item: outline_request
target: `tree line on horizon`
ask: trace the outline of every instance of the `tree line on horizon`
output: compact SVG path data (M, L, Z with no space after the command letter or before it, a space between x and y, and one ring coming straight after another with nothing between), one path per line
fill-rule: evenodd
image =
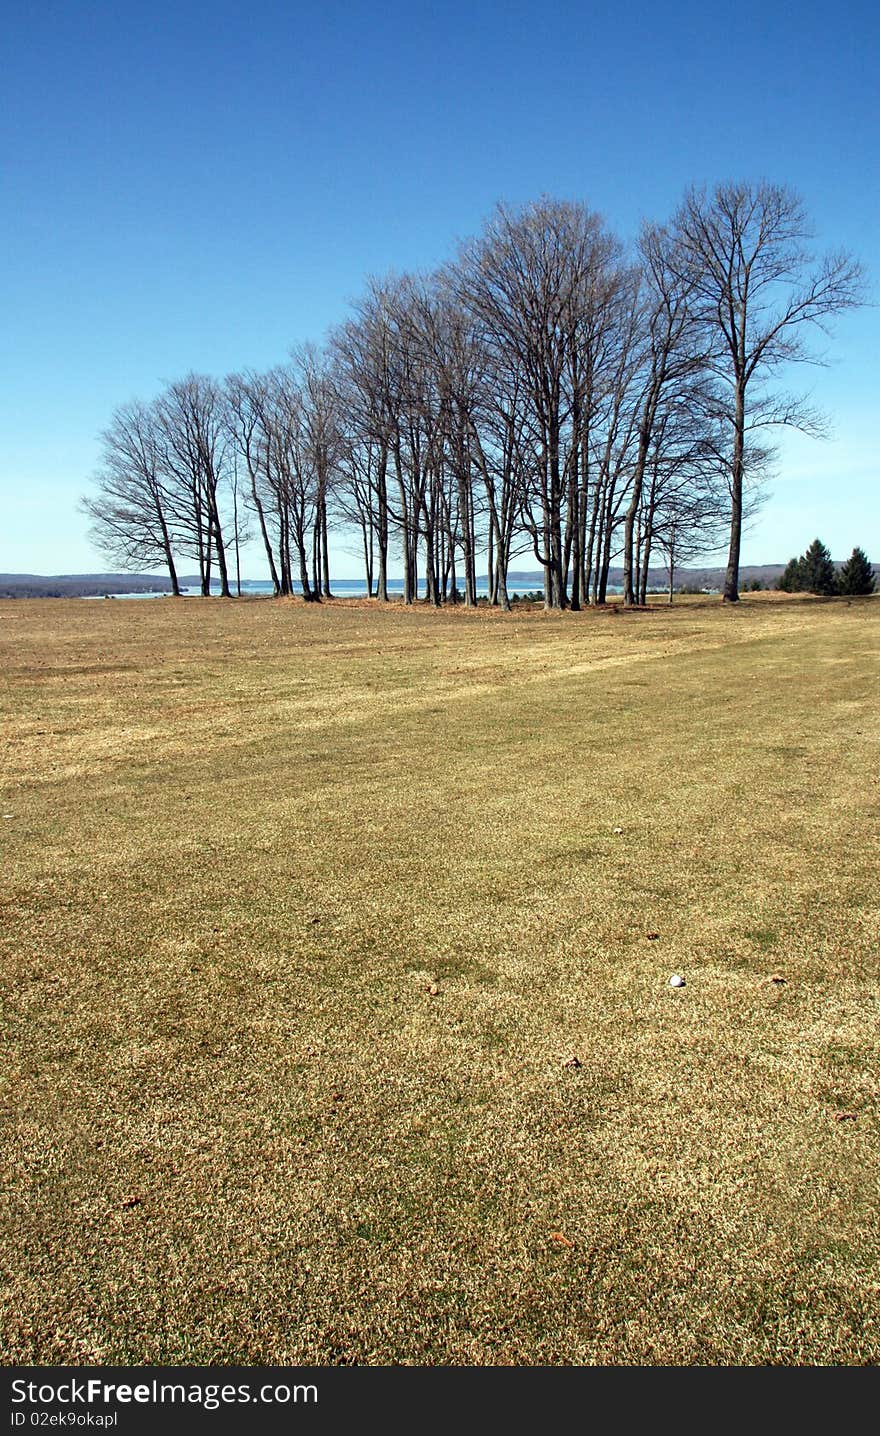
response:
M644 224L633 254L585 205L545 198L516 209L499 204L483 230L435 273L370 279L352 314L320 348L307 344L269 372L239 372L221 379L191 373L150 400L118 407L103 435L94 493L82 501L96 546L128 570L164 564L176 594L180 562L195 561L204 595L216 575L226 596L242 542L252 535L262 544L275 594L301 593L308 602L332 596L329 556L330 531L359 534L369 595L386 602L391 555L402 562L404 603L416 601L421 579L429 602L477 604L477 565L487 564L489 602L509 609L507 577L514 556L532 555L543 573L545 606L554 609L604 603L612 562L622 559L625 604L645 603L651 554L660 551L669 570L729 538L724 600L738 600L742 526L759 504L772 452L767 435L778 425L820 434L823 421L806 403L776 387L780 369L811 356L804 344L808 332L861 301L861 267L843 252L814 259L803 205L789 189L764 183L719 185L711 192L691 189L667 224Z

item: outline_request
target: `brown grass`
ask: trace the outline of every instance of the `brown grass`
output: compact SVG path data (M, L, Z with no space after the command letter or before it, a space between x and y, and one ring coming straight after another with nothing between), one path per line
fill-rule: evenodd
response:
M639 614L438 613L344 603L316 611L288 601L14 602L0 603L3 881L0 896L0 969L4 999L2 1345L10 1363L873 1364L880 1358L878 975L880 964L880 601L818 603L756 595L732 610L701 601Z

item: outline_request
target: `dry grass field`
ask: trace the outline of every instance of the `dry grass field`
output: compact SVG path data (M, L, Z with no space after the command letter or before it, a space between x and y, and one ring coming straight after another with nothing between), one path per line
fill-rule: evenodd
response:
M290 601L8 602L0 605L2 1120L0 1338L5 1362L323 1364L865 1364L880 1360L880 1034L880 600L821 602L757 594L732 611L709 599L637 614L441 613L340 602L316 612Z

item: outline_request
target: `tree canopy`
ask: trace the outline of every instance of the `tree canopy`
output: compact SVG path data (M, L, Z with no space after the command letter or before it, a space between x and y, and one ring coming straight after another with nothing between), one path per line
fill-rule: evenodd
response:
M541 566L548 609L605 603L612 562L622 558L625 603L644 603L652 554L663 553L669 569L730 539L725 598L736 599L742 526L760 503L770 452L763 433L777 423L819 429L815 415L769 383L790 362L806 357L801 333L857 301L861 271L846 255L814 262L805 247L806 223L798 198L779 186L739 184L690 192L669 223L646 225L631 253L600 216L582 204L545 197L519 207L498 205L481 232L435 273L374 279L323 349L306 345L270 371L217 378L190 373L150 401L119 407L104 434L95 492L83 501L97 547L134 571L163 561L176 591L179 560L197 561L202 592L230 593L230 552L237 554L249 521L262 546L275 591L319 602L330 595L330 534L359 543L369 592L387 600L389 562L400 556L406 601L477 603L477 558L485 560L490 602L507 608L510 561L526 552Z

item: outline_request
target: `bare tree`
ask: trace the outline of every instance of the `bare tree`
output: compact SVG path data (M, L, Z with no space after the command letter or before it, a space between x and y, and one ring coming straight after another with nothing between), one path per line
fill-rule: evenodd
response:
M241 561L241 547L250 541L252 536L245 507L242 501L245 493L239 468L238 454L233 447L231 461L230 489L232 502L232 521L233 525L232 540L235 555L236 591L238 597L242 596Z
M330 340L336 368L338 392L345 396L348 438L353 448L360 449L360 467L369 474L369 484L362 498L370 503L376 554L376 595L380 602L388 602L388 568L391 520L388 485L392 454L400 454L399 304L403 281L392 278L383 281L370 279L364 298L357 304L355 317L335 331ZM409 550L407 533L404 537L405 560ZM405 581L410 573L410 563L405 561Z
M623 510L632 480L640 414L645 311L640 296L637 272L622 273L614 303L603 317L606 334L604 375L597 391L589 426L585 436L586 456L593 474L591 512L586 533L582 585L584 598L599 606L605 604L610 567L623 517ZM588 491L586 481L583 486L585 498Z
M719 186L711 195L691 190L669 226L645 226L634 266L599 217L580 205L545 198L517 210L499 204L483 231L437 274L371 280L353 318L336 331L326 352L307 346L268 374L235 374L222 386L198 374L171 385L152 405L119 410L106 437L99 498L87 502L98 542L128 566L164 560L171 573L180 554L196 558L206 594L216 565L224 594L229 594L226 549L234 543L237 573L245 512L255 518L276 594L291 594L295 567L307 602L330 596L330 529L334 522L359 531L369 593L387 601L389 554L396 548L402 557L404 603L416 602L421 571L428 603L477 602L479 555L486 552L490 602L507 607L510 556L530 548L543 570L547 608L605 602L611 562L623 554L625 603L644 601L651 547L668 542L671 563L716 535L719 495L724 496L730 546L724 598L736 600L742 528L769 460L768 429L782 424L820 433L822 421L803 401L781 393L774 382L788 363L815 360L804 345L809 332L860 300L861 270L846 254L813 261L801 203L788 189L762 184Z
M818 361L806 348L807 333L815 327L826 332L829 318L862 302L862 269L848 253L832 253L817 261L807 247L811 234L801 200L788 188L763 182L722 184L710 192L690 189L673 220L682 279L688 287L711 348L713 370L728 391L730 519L730 544L723 599L737 602L747 433L785 424L815 434L822 433L823 421L803 400L774 390L770 381L790 363Z
M501 374L521 373L531 435L530 490L521 503L520 518L532 538L533 552L545 571L545 606L564 607L568 601L565 576L564 531L572 490L570 480L576 468L581 423L579 375L588 373L588 366L577 362L596 302L604 296L620 249L598 217L579 205L544 199L517 212L500 205L481 236L463 247L453 273L456 294Z
M644 340L640 380L637 449L624 526L623 571L624 604L629 607L636 603L641 583L635 553L635 524L643 508L643 492L647 466L653 450L653 490L655 495L661 464L662 439L670 429L676 434L679 425L667 423L671 408L684 404L692 416L700 415L698 388L706 360L701 347L699 330L691 304L689 280L681 278L682 265L676 263L674 239L661 227L645 226L640 237L643 283Z
M328 357L308 344L294 354L294 367L298 381L300 400L298 408L301 427L300 461L311 470L314 500L312 552L312 588L316 595L331 598L329 563L328 507L347 447L340 407L340 396Z
M180 591L174 556L172 504L163 473L155 407L133 402L116 409L107 429L101 435L102 458L97 477L98 495L82 499L81 508L92 520L91 537L96 546L126 570L142 571L159 561L167 567L173 594L179 597Z
M675 571L683 562L700 556L717 545L728 519L729 499L724 475L691 426L690 416L685 416L682 435L668 434L669 428L675 429L677 416L667 410L658 426L656 441L648 461L639 516L640 526L636 601L646 603L649 564L653 547L658 546L665 556L669 583L669 603L673 601Z
M228 433L222 392L218 384L208 376L192 374L168 386L156 403L158 441L161 448L161 464L173 502L175 529L181 550L198 561L202 596L209 596L213 563L215 558L220 575L221 596L230 597L225 541L221 511L221 486L225 483Z
M280 576L270 532L262 490L266 475L271 427L268 422L268 388L265 376L250 373L230 375L226 382L226 420L234 452L242 461L248 476L249 488L246 500L257 520L275 595L290 593L289 574ZM238 465L234 463L234 472L238 480Z
M292 593L292 558L294 553L298 562L301 591L306 602L320 602L320 587L310 575L309 565L314 553L318 496L304 413L304 402L298 376L290 367L279 367L266 376L267 398L263 418L266 439L264 465L267 491L271 498L282 576L282 591Z
M355 527L359 530L368 597L378 596L379 584L376 577L379 520L379 504L377 478L380 459L378 445L367 436L362 438L350 431L344 437L344 444L340 458L337 479L332 497L331 518L340 520L344 528ZM340 401L348 408L349 418L352 410L346 403L347 390L340 388ZM385 590L387 598L387 577Z

